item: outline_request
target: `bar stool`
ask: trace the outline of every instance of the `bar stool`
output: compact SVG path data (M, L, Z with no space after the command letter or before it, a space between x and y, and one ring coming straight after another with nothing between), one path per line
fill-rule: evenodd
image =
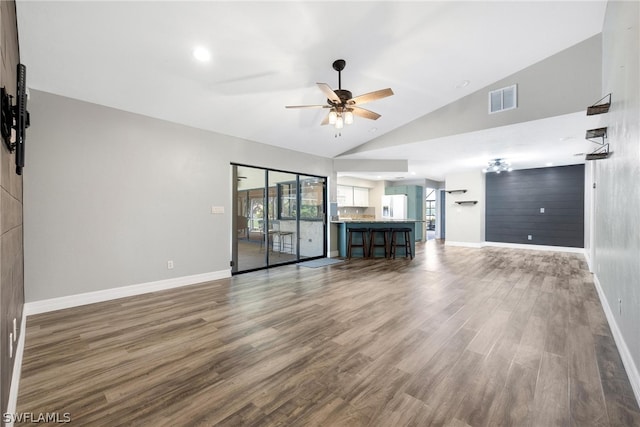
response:
M405 257L409 256L413 260L413 256L411 244L411 238L412 228L395 228L392 229L390 249L390 255L394 260L396 257L396 247L404 247L405 253ZM397 244L397 235L403 233L403 242Z
M280 252L284 252L288 251L288 253L293 254L294 246L293 241L294 243L294 232L290 231L280 231L279 234ZM285 238L289 238L286 241Z
M363 256L365 259L368 255L367 250L367 240L368 228L347 228L348 238L347 254L347 258L351 258L353 248L362 248ZM355 233L359 233L361 238L361 243L353 243L353 236Z
M376 248L384 248L384 257L388 259L390 250L389 245L388 235L391 231L391 228L369 228L370 235L369 250L369 257L373 258L377 257L375 255ZM383 243L378 243L377 236L381 234L383 239Z

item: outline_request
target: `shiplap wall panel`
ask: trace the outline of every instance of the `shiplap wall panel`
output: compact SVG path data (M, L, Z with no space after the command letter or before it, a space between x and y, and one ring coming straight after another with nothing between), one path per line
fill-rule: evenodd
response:
M584 164L567 166L521 170L498 174L488 173L486 177L486 241L497 242L572 247L584 247ZM544 208L544 213L540 213L540 208ZM532 240L528 240L528 235L532 235Z

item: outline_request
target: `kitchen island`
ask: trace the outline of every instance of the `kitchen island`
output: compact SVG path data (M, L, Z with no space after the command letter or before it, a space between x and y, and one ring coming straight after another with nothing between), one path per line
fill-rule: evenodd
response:
M415 256L415 229L418 223L425 222L421 220L405 219L388 219L378 220L353 219L349 220L338 220L330 221L338 226L338 248L340 257L347 257L347 230L351 228L360 228L375 229L388 228L392 229L397 228L409 228L412 230L411 235L411 246L412 252ZM383 248L376 248L375 257L383 257ZM400 247L397 251L397 257L404 257L405 253L404 248ZM358 250L354 250L351 257L362 257L362 251ZM403 239L402 235L398 237L399 240Z

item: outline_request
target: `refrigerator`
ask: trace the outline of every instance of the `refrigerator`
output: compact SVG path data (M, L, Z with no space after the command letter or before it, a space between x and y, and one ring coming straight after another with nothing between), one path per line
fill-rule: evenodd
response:
M407 219L407 195L386 195L382 197L382 219Z

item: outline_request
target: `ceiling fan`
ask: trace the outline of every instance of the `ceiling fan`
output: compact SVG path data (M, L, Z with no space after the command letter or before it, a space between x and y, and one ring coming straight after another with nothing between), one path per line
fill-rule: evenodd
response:
M345 124L352 124L354 115L368 119L376 120L382 115L360 107L360 105L393 95L393 91L389 88L379 90L358 96L353 97L351 91L341 88L341 71L346 67L346 61L343 59L337 59L332 65L334 70L338 71L338 89L334 90L326 83L317 83L318 87L327 97L327 104L317 105L309 105L287 106L284 108L326 108L331 109L320 125L332 124L337 129L342 129Z

